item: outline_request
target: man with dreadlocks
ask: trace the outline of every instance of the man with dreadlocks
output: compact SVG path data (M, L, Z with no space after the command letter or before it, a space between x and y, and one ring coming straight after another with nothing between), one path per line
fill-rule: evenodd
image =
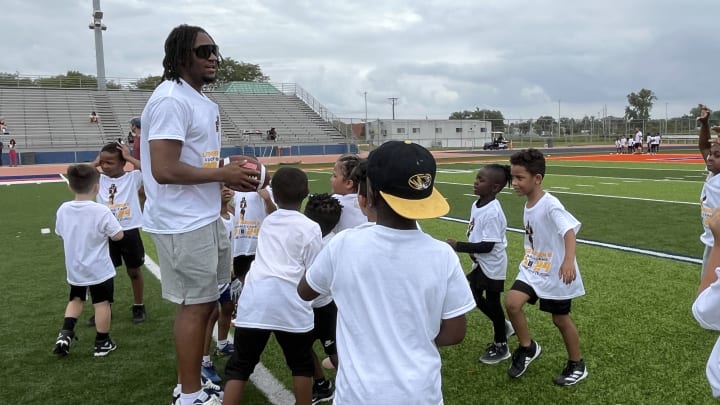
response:
M220 168L221 131L218 106L202 93L202 86L214 82L221 59L218 47L210 35L200 27L181 25L174 28L165 41L162 82L149 98L141 117L141 154L148 169L142 172L147 198L144 209L143 228L150 233L157 248L161 274L162 297L178 305L174 328L178 383L173 393L173 402L178 405L201 404L216 404L220 402L219 386L210 387L201 382L200 369L206 324L219 295L217 285L230 282L231 247L227 232L220 218L220 182L245 189L256 188L259 172L241 167L243 162L233 162Z

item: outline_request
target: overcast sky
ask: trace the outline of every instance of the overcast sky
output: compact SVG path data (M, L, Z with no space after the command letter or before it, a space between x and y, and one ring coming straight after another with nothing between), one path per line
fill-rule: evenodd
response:
M364 91L367 95L368 118L389 118L392 112L389 97L397 97L396 118L447 118L451 112L475 107L501 110L506 118L536 118L541 115L558 116L558 100L562 117L598 116L607 104L608 115L623 116L628 94L647 87L659 97L652 111L653 117L680 116L701 101L720 110L720 89L717 85L720 66L720 1L640 0L579 1L575 0L370 0L262 0L100 0L107 30L103 35L107 77L136 78L162 74L163 41L174 26L184 23L204 27L221 47L222 54L236 60L259 64L272 82L297 82L339 117L365 117ZM96 76L94 36L90 28L93 0L2 0L2 28L0 36L0 72L19 72L23 75L57 75L72 69Z

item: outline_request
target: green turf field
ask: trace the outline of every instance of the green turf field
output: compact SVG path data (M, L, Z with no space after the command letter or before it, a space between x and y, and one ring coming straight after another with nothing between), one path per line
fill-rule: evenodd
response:
M701 330L689 312L699 282L699 264L620 250L623 246L697 259L702 255L698 200L704 177L701 165L680 164L549 162L545 184L584 225L577 238L619 246L611 248L579 244L577 255L588 295L573 302L573 317L578 327L590 377L575 387L555 387L551 379L563 368L566 357L563 343L548 314L531 307L526 310L532 335L543 346L543 353L520 380L510 381L506 373L509 361L491 367L477 360L492 336L491 323L477 310L469 314L467 339L460 345L443 349L443 393L447 404L573 404L577 403L606 404L713 403L703 369L718 333ZM8 301L0 315L0 350L4 360L0 375L0 396L21 403L46 404L83 403L93 404L168 403L175 378L172 334L173 306L160 298L159 283L145 272L148 321L136 326L130 320L131 292L129 282L122 270L118 272L112 332L119 348L105 359L92 357L94 330L83 325L91 310L89 303L76 329L80 338L67 358L57 359L51 352L67 299L62 243L53 233L41 235L41 228L53 229L55 209L71 195L64 184L0 186L0 275L0 296ZM480 164L440 165L437 185L453 207L448 216L463 221L468 219L474 175ZM421 221L422 229L440 239L464 239L466 224L440 219ZM508 189L499 196L511 230L520 228L523 200ZM262 361L284 385L290 388L290 378L278 347L271 342ZM508 232L509 280L514 278L522 252L521 234ZM309 169L311 192L329 192L329 170ZM271 403L257 390L250 386L246 404ZM144 238L148 254L156 257L150 238ZM464 267L469 270L469 261L463 256Z

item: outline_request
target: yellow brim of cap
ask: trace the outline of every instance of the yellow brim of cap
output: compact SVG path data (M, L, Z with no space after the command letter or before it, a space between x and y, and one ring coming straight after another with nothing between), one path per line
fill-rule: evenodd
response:
M449 204L436 188L433 187L432 194L427 198L418 200L410 199L405 199L394 196L381 191L380 194L391 208L400 216L410 219L423 219L436 218L447 214L450 209Z

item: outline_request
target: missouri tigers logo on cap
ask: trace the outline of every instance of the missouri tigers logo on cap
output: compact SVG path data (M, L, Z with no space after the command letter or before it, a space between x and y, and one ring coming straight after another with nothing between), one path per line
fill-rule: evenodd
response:
M432 186L433 182L433 178L431 174L427 173L423 174L417 174L412 176L408 181L408 185L412 188L416 190L425 190Z

